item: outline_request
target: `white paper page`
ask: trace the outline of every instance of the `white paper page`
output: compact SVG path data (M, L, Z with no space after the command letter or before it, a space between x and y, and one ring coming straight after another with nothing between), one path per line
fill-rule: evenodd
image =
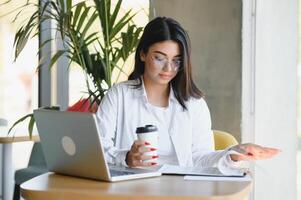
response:
M242 177L222 177L206 176L184 176L184 180L191 181L234 181L238 182L251 181L252 179L250 175L248 173L246 176Z
M221 173L218 169L214 167L208 168L189 167L184 167L173 165L164 164L159 170L162 174L167 174L186 175L190 175L209 176L218 176L227 177L230 175L225 175ZM230 176L244 176L244 172L238 169L237 172L234 173Z

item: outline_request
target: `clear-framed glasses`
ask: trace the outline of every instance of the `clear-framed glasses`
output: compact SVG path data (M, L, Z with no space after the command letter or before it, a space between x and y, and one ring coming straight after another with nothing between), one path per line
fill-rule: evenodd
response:
M163 69L169 65L167 64L170 64L172 71L177 71L181 69L182 61L180 58L175 58L170 61L164 56L159 54L160 55L156 54L155 54L151 56L151 58L155 66L161 69Z

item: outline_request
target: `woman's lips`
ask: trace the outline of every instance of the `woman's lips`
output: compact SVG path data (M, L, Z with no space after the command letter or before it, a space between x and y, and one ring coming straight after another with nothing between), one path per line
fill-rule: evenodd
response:
M163 74L159 74L160 77L164 79L170 79L172 76L171 75Z

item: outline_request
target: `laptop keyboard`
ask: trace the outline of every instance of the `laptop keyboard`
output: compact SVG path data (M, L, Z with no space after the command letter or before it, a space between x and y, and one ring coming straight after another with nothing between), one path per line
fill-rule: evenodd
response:
M137 174L133 172L123 171L116 170L110 169L109 172L110 170L111 177L118 176L128 175Z

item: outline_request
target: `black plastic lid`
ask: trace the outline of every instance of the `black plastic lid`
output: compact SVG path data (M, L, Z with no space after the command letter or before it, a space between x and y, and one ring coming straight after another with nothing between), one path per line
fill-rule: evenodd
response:
M136 133L138 134L141 133L154 132L158 130L156 126L152 125L147 125L143 127L139 127L136 129Z

